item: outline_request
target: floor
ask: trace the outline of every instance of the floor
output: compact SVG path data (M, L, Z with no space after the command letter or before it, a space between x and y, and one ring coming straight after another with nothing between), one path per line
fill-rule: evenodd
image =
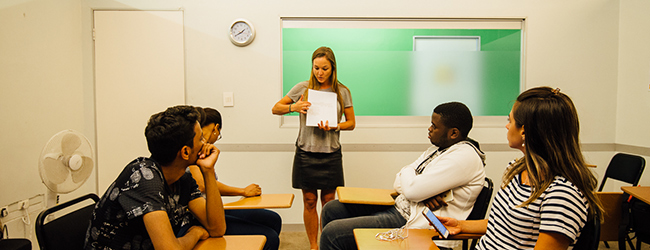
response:
M303 231L283 231L280 235L280 245L279 250L309 250L309 244L306 233ZM610 242L610 248L605 247L605 245L601 242L598 250L618 250L618 246L617 242ZM642 244L641 250L650 250L650 244ZM462 246L459 246L453 249L456 250L460 250Z

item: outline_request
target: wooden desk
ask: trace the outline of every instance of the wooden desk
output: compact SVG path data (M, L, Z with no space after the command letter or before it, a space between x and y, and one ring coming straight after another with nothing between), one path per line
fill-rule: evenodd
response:
M224 204L224 210L241 209L257 209L280 208L291 208L294 197L294 194L263 194L259 196L249 197L244 197L237 201Z
M596 192L596 194L599 198L602 203L604 212L601 216L603 217L603 222L601 223L600 236L600 241L619 241L618 235L619 227L621 223L622 205L625 200L625 197L622 192Z
M620 188L626 193L629 194L638 199L648 204L650 204L650 186L642 186L644 187L638 186L639 187L637 187L625 186Z
M228 235L221 237L212 237L205 240L200 241L192 250L262 250L266 241L266 237L262 235Z
M368 188L346 187L337 187L337 193L340 203L360 204L381 205L394 205L394 198L390 195L396 192L391 189L374 189Z
M439 234L433 229L407 229L408 236L405 240L383 241L377 240L374 236L378 233L386 232L391 229L383 228L379 229L373 228L358 228L353 230L358 249L361 250L422 250L428 249L429 250L435 250L439 249L432 240L431 238Z
M432 237L439 235L434 229L407 229L408 236L405 240L383 241L377 240L374 236L378 233L386 232L390 230L386 228L358 228L353 230L356 242L359 250L390 250L431 249L439 249L432 240ZM478 239L484 234L459 234L449 237L448 240Z

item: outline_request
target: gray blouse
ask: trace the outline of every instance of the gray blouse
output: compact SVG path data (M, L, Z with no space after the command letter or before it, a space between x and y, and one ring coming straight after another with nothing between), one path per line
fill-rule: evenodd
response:
M300 131L295 145L304 151L322 153L329 153L337 151L340 147L339 136L340 132L332 130L328 131L321 130L317 127L312 127L306 126L306 114L300 114ZM308 86L308 81L297 83L286 95L294 102L297 102L304 93ZM353 106L350 92L348 88L341 87L339 93L342 98L345 108L351 107ZM343 110L337 100L337 123L341 122ZM322 89L319 91L335 92L330 88L326 89Z

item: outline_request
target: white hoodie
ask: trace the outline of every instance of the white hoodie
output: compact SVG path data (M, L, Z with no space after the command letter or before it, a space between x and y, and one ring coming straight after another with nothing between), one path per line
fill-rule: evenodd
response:
M432 228L422 213L426 208L422 201L451 189L453 194L453 201L448 202L448 206L441 208L433 213L438 216L449 217L464 220L470 213L476 199L482 189L485 177L484 164L485 157L484 153L477 149L469 141L461 141L451 146L428 163L420 175L416 174L416 169L426 158L437 150L438 146L431 146L414 162L402 168L396 175L393 187L409 203L410 211L410 216L406 224L406 228ZM436 241L437 245L448 247L455 246L457 242L443 241ZM399 196L396 202L400 200Z

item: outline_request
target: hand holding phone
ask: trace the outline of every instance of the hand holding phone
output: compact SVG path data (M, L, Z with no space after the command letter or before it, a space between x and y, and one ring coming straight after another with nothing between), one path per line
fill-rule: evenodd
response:
M449 235L449 231L442 223L433 212L427 209L428 210L423 211L423 213L426 219L432 224L435 229L439 234L441 238L446 239Z

